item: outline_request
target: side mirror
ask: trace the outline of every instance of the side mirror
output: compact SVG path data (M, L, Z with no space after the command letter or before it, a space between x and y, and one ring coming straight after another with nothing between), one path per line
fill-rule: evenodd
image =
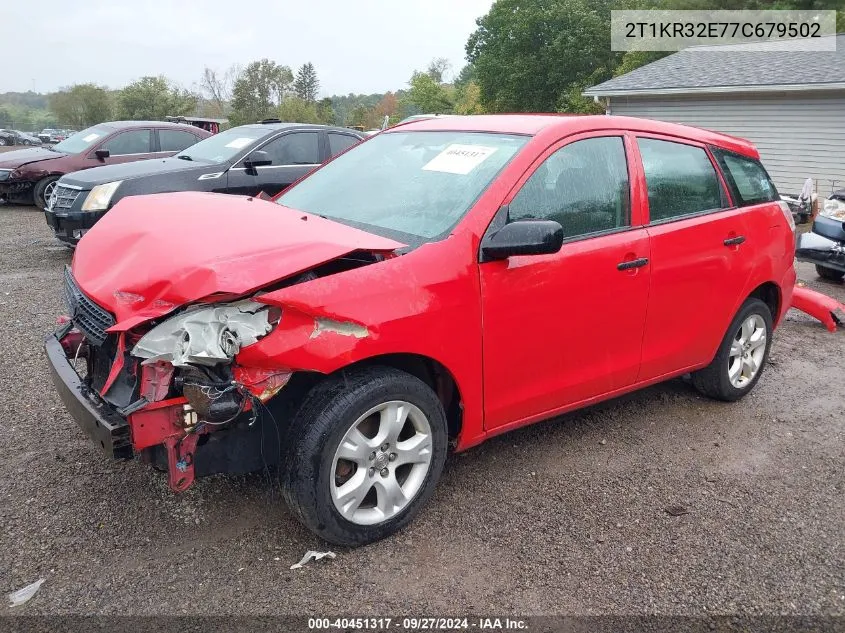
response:
M260 150L254 151L245 158L243 162L244 167L248 169L253 169L257 167L270 165L272 164L272 160L267 152Z
M481 251L483 261L501 260L516 255L532 255L551 254L559 251L563 242L563 228L558 222L545 220L521 220L506 224L496 232L488 235L482 240Z
M107 149L99 149L95 151L95 155L98 159L103 160L110 157L110 151Z

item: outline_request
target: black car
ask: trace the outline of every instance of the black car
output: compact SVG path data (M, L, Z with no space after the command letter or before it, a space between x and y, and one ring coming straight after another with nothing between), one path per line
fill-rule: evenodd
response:
M37 146L42 144L40 139L31 135L16 130L4 129L0 129L0 146Z
M360 142L366 135L355 130L306 124L283 123L274 120L233 128L210 137L188 148L171 158L100 167L66 175L59 181L45 211L47 222L58 239L72 246L118 201L126 196L179 191L201 191L255 196L262 193L274 196L333 156Z

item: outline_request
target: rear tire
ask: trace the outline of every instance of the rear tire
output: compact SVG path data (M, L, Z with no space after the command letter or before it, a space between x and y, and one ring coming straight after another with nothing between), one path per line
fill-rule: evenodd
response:
M49 200L49 196L56 185L54 184L59 180L60 176L49 176L37 182L33 190L33 203L41 210L46 209Z
M756 298L749 298L742 306L729 327L713 361L707 367L692 374L693 385L703 394L712 398L728 402L737 401L751 391L761 376L768 358L772 337L773 325L771 312L767 304Z
M294 419L288 439L288 454L284 466L285 497L295 516L313 532L331 543L346 546L364 545L389 536L410 522L430 497L442 471L446 456L448 439L446 418L441 402L429 386L414 376L392 368L378 366L344 371L323 381L309 392Z
M816 264L815 266L818 276L824 280L838 282L842 281L845 276L845 272Z

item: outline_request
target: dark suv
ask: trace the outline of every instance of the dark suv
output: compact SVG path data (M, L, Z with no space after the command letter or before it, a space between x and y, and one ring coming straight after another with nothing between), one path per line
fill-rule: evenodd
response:
M58 182L53 198L45 211L46 220L58 239L69 245L75 245L84 234L120 200L128 196L166 192L191 191L274 196L333 156L360 142L365 135L355 130L307 124L285 123L272 121L235 127L206 139L171 158L132 164L101 167L65 176Z
M0 198L16 203L35 204L42 209L46 207L57 181L65 174L94 167L154 158L164 158L182 150L211 134L194 126L160 122L129 121L102 123L83 130L48 148L37 147L7 152L0 155Z

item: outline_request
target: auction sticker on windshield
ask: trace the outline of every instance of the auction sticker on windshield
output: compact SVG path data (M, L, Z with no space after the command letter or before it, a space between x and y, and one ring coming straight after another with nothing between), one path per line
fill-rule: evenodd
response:
M231 141L224 146L228 148L241 149L245 147L255 140L251 138L242 138L237 138Z
M473 145L451 144L422 168L424 170L466 175L483 162L497 150L497 148Z
M100 134L93 133L86 136L82 139L84 142L89 143L95 140L101 136Z

